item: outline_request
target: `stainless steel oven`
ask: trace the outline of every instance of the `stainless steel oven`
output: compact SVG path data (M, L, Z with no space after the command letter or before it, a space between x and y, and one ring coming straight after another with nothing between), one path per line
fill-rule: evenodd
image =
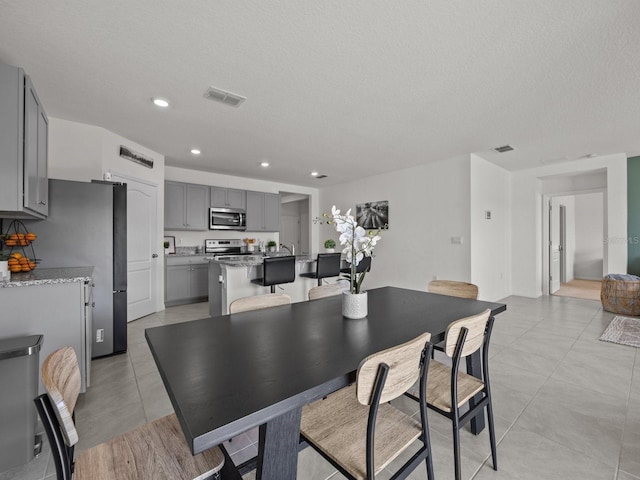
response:
M231 230L242 231L246 230L246 211L242 209L220 208L209 208L209 230Z

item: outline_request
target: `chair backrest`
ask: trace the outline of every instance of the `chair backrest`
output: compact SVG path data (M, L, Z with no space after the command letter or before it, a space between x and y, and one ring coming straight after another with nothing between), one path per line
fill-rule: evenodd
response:
M51 353L44 361L41 370L41 378L51 402L62 431L66 446L74 446L78 441L78 436L72 416L81 387L81 377L76 354L72 347L63 347Z
M290 283L295 281L295 256L283 256L279 257L268 257L263 260L263 284L268 286L286 283Z
M338 276L340 275L341 259L341 253L321 253L317 255L316 276L318 278L324 278Z
M385 363L389 368L380 400L380 404L394 399L406 392L418 380L420 373L420 364L422 353L432 335L427 332L405 343L370 355L361 362L358 368L356 382L356 393L358 401L364 405L371 405L379 365Z
M492 310L488 309L482 313L457 320L451 323L447 328L445 335L445 352L449 357L453 357L455 352L456 347L462 328L466 328L468 331L464 344L462 348L461 357L465 357L477 351L483 344L485 333L487 323Z
M372 257L368 256L365 255L364 257L359 263L356 267L356 273L368 272L372 269L371 268Z
M289 304L291 303L291 297L285 294L264 294L253 296L240 298L232 302L229 307L229 311L231 314L271 307Z
M349 289L349 284L344 281L338 281L338 282L330 284L314 287L311 288L308 293L309 300L312 300L325 297L337 295L341 294L344 291Z
M470 299L477 299L478 295L478 287L474 284L464 282L447 280L432 280L428 286L428 292Z

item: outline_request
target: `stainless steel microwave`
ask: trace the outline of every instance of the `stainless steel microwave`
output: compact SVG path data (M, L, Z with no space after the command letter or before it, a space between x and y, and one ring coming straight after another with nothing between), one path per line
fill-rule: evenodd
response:
M221 208L209 208L209 230L231 230L242 231L246 230L246 211L243 209Z

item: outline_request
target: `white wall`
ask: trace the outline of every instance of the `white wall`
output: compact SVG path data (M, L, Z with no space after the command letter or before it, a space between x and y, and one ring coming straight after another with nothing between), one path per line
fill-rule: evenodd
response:
M157 239L163 238L164 212L164 156L145 147L99 127L49 117L49 163L48 172L50 178L89 182L93 179L102 179L103 173L110 171L131 178L137 178L144 182L157 186L158 197L157 222ZM119 145L125 145L138 152L151 157L154 161L153 170L119 156ZM164 310L164 259L161 254L156 267L156 310Z
M191 183L273 193L287 192L309 196L310 208L313 215L317 215L319 194L318 189L275 182L266 181L180 168L176 167L165 166L165 179L170 180ZM204 239L211 238L221 239L232 238L254 238L258 240L274 240L279 243L279 232L233 232L216 231L196 232L167 230L164 234L176 237L176 246L190 246L203 245ZM318 226L311 224L310 235L314 246L317 242Z
M542 178L549 176L594 171L604 168L607 173L607 188L605 213L608 235L605 255L606 273L625 273L627 264L627 188L626 173L627 161L625 153L611 155L541 167L512 173L511 203L512 207L512 294L535 297L541 296L543 284L542 280L543 226Z
M365 289L388 285L424 290L434 276L443 279L471 280L470 239L470 155L465 155L455 158L324 188L320 192L320 212L329 213L333 204L344 212L351 207L355 216L355 204L373 201L389 200L389 230L381 232L382 239L375 248L371 272L366 276ZM330 238L339 239L334 228L328 225L321 225L319 236L320 241ZM452 244L450 239L455 236L463 237L463 244ZM321 250L322 245L318 243L314 247Z
M508 171L491 163L472 153L470 168L470 211L471 233L470 243L471 249L471 282L479 286L479 299L495 301L508 296L510 291L510 236L511 210L509 202L510 196L510 175ZM485 211L491 211L491 219L485 219Z
M575 224L575 260L574 273L576 278L582 279L601 280L603 275L603 247L604 243L603 232L604 215L603 200L603 194L600 192L591 194L575 195L575 209L576 213Z

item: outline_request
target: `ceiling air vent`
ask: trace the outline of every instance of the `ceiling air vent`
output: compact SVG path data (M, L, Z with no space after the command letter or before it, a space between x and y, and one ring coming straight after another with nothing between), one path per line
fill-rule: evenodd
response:
M508 145L503 145L505 146L498 147L493 149L499 153L503 153L511 151L515 150L514 149L512 146Z
M205 97L211 100L220 102L228 105L236 107L246 100L246 97L241 96L224 90L213 87L209 87L205 93Z

